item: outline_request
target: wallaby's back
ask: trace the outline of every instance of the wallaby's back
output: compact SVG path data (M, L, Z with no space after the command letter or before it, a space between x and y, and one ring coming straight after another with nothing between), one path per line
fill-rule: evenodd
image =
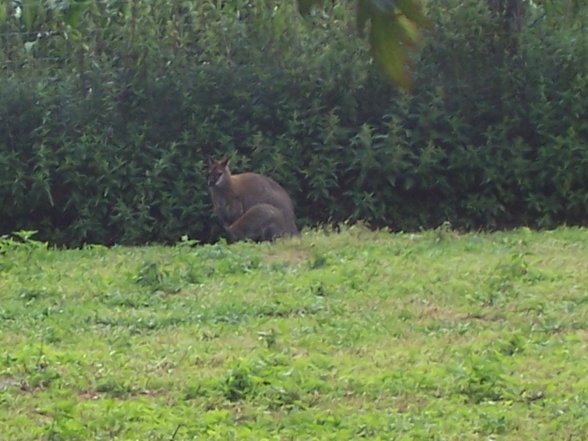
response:
M248 172L246 173L231 175L231 185L235 193L243 205L244 212L258 204L268 204L277 208L282 212L285 222L285 227L288 228L290 234L297 234L298 232L295 223L295 215L292 201L286 191L276 182L272 178L255 173Z

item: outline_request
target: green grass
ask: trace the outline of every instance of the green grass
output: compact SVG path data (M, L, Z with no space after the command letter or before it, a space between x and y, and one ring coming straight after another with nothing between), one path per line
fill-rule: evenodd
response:
M523 229L506 233L459 235L444 228L420 234L391 234L354 227L338 233L312 232L273 244L250 244L124 248L89 247L81 250L52 250L30 240L0 239L0 440L339 440L343 439L448 440L588 440L588 230L566 228L542 233Z

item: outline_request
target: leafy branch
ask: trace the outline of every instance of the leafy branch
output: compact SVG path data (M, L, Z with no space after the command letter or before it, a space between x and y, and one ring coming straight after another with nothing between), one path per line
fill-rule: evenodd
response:
M412 87L413 81L410 70L411 65L410 58L411 51L416 49L422 37L422 32L432 28L431 22L424 14L418 0L357 0L356 24L360 37L366 36L366 28L370 23L367 36L374 59L397 85L407 89ZM298 0L299 11L304 15L309 15L313 8L321 5L325 0Z

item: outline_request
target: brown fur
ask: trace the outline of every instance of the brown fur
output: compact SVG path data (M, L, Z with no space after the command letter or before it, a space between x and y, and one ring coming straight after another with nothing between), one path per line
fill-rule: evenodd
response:
M287 233L288 229L283 215L280 210L271 205L263 203L254 206L248 210L232 224L226 228L232 240L238 241L240 240L267 241L271 241Z
M237 240L249 239L258 241L271 240L277 237L298 234L298 230L295 224L295 218L292 201L286 192L279 184L269 177L254 173L231 174L228 165L228 159L218 161L209 161L209 167L208 184L210 189L215 214L232 239Z

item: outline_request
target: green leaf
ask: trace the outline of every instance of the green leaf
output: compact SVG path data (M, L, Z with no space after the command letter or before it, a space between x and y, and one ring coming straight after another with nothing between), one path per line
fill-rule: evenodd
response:
M387 14L388 14L394 11L396 1L394 0L369 0L372 5L378 10L382 13Z
M22 6L22 18L24 22L26 28L28 32L33 31L36 23L37 23L44 13L43 5L39 2L25 2Z
M69 25L72 28L77 29L82 15L82 9L81 5L77 3L73 3L64 14L64 19L65 23Z
M372 15L371 23L370 36L369 40L374 58L395 83L404 88L410 89L413 83L411 75L408 54L409 47L404 43L409 41L407 35L398 19L382 14Z
M371 13L371 9L370 0L358 0L357 10L356 17L356 26L361 37L364 35L364 30L368 20L370 19Z
M359 35L363 37L368 21L372 22L369 37L372 54L375 59L395 83L405 88L410 88L412 84L409 61L409 51L415 48L421 39L421 29L431 29L431 23L424 14L418 0L357 0L356 25ZM309 14L312 8L322 3L322 0L298 0L298 7L301 14L305 15Z
M324 2L324 0L298 0L298 8L300 12L303 15L309 15L313 7L321 6Z
M25 52L30 53L33 49L37 42L36 40L34 41L25 42L24 45Z
M431 25L427 17L423 14L419 3L415 0L358 0L357 21L358 30L361 36L368 20L372 22L369 37L373 57L395 83L404 88L412 88L412 77L410 71L410 64L409 53L416 48L421 39L421 29L430 29Z
M417 1L413 0L396 0L397 7L409 20L413 22L417 25L425 29L431 29L432 25L431 21L425 16L422 10L421 6Z

